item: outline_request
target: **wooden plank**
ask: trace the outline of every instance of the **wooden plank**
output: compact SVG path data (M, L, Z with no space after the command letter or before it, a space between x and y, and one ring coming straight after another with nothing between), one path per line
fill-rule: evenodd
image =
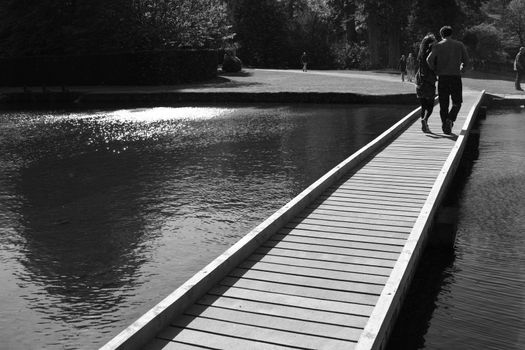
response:
M276 273L261 271L257 271L238 269L236 269L228 276L249 280L269 281L283 284L314 287L318 288L338 291L355 292L375 295L379 295L384 286L381 285L371 284L348 281L343 281L326 278L318 278L306 276L300 276L280 273ZM333 310L325 309L325 311L335 311ZM300 306L299 304L295 306Z
M207 294L196 303L200 305L208 305L212 306L257 313L282 317L287 317L307 321L336 325L343 325L356 328L363 328L366 324L368 317L334 312L329 312L277 304L260 302Z
M381 204L412 207L421 208L425 200L424 199L414 198L410 199L397 197L387 197L373 196L365 194L351 193L353 194L343 193L325 193L327 194L320 195L317 199L326 200L334 200L353 203L360 203Z
M411 218L416 218L418 215L418 210L415 208L408 208L411 210L403 210L395 206L385 206L366 204L354 204L354 205L346 203L339 204L332 201L325 201L316 203L311 207L306 209L330 210L333 212L352 213L352 215L359 215L363 213L372 218L373 215L386 216L393 216Z
M258 350L281 349L291 349L289 348L301 349L300 348L284 345L274 344L266 342L262 342L239 337L234 337L186 328L185 330L177 327L169 326L156 336L160 339L171 340L182 343L189 343L197 346L215 349L251 349Z
M405 195L415 196L419 198L426 198L426 197L430 191L428 189L414 188L410 188L407 186L396 186L374 185L354 184L350 181L337 187L337 191L340 191L353 193L356 191L365 191L374 193L379 192L386 195L386 194Z
M305 215L315 214L339 217L362 219L373 220L380 220L380 222L389 221L403 221L411 223L414 221L414 215L409 215L402 211L394 211L380 210L376 212L370 209L362 207L350 209L341 206L328 208L321 206L317 206L313 207L309 207L304 211Z
M377 174L391 176L405 176L417 178L426 178L435 179L437 175L437 171L433 170L421 170L415 171L408 168L403 169L401 168L397 169L391 168L385 168L387 167L381 168L365 167L360 170L357 174L361 174L365 175L372 174L370 175Z
M366 196L374 198L381 198L385 197L400 201L401 199L406 201L411 199L422 200L424 201L428 195L429 190L407 190L399 189L375 188L371 186L362 186L354 185L350 182L336 188L331 188L332 194L340 196Z
M370 266L345 263L341 263L330 261L325 261L306 259L305 258L277 256L269 254L254 254L246 261L257 261L283 265L307 267L323 270L328 270L360 273L364 274L381 276L385 277L389 276L391 269L389 268Z
M194 345L186 344L178 342L173 342L169 340L155 338L144 347L143 346L143 350L202 350L204 347ZM207 349L212 349L211 347Z
M237 289L243 289L274 293L286 295L295 296L325 300L329 300L363 305L367 305L373 307L378 298L378 295L367 294L363 293L343 291L322 289L304 286L285 284L269 281L251 280L232 277L225 277L220 283L217 288L227 288L234 287ZM218 292L213 290L209 292L219 296L224 296L224 292ZM249 297L243 300L251 300Z
M254 313L236 310L198 305L194 305L186 311L186 315L195 316L225 321L233 320L238 323L259 327L278 326L280 330L294 332L322 337L328 337L343 340L348 340L356 342L361 332L360 329L349 327L342 325L331 325L314 322Z
M443 163L442 161L435 159L430 158L428 159L420 159L422 158L414 159L405 157L402 161L396 158L389 157L380 159L373 157L361 167L365 167L371 163L379 163L398 164L401 162L408 166L413 165L424 165L435 166Z
M395 141L388 145L388 148L393 149L404 149L416 147L419 149L424 150L438 150L445 151L452 147L445 147L441 146L441 147L433 141L432 143L427 143L426 140L414 143L404 142L403 139L396 139Z
M380 285L384 285L388 279L384 276L371 275L360 273L338 271L307 267L302 267L278 264L266 263L268 262L254 261L247 260L238 266L242 269L249 269L253 270L278 273L291 274L301 276L305 276L322 278L326 278L344 281L348 281L361 282Z
M421 188L430 190L433 184L429 181L418 181L420 182L403 180L390 179L386 178L362 177L357 176L349 180L345 183L365 185L371 186L375 186L380 185L390 187L395 187L404 186L410 188Z
M425 179L411 178L407 179L385 176L387 175L378 175L380 174L369 176L361 174L357 174L351 178L337 184L337 186L346 185L354 185L377 186L386 186L392 188L404 188L425 189L429 191L433 185L433 181L429 179Z
M370 212L387 213L390 211L400 213L401 215L412 216L416 213L416 218L422 205L408 203L400 203L394 204L384 203L380 201L364 201L340 200L336 197L331 198L320 198L312 203L314 205L333 208L335 210L347 210L358 209L371 210Z
M340 187L335 190L334 194L341 196L348 195L350 196L355 195L367 195L370 197L378 197L382 198L384 197L398 199L404 198L409 200L414 199L418 199L423 201L426 199L427 195L426 191L421 193L399 193L402 191L396 192L391 192L384 190L374 190L371 188L342 188Z
M436 159L432 156L438 156L445 159L449 149L446 147L440 149L436 149L432 150L433 149L420 150L415 144L410 148L403 148L387 147L382 151L377 154L382 155L395 155L399 154L408 155L415 155L419 157L424 157Z
M396 232L403 233L410 233L410 228L399 226L395 226L383 225L372 223L358 223L354 222L350 223L330 220L314 219L306 218L302 219L300 218L296 218L292 220L291 219L290 223L302 223L322 226L326 226L332 228L351 228L378 231Z
M421 208L425 201L425 198L410 198L391 196L383 196L376 193L374 194L362 193L355 192L351 193L339 191L341 192L337 192L327 193L318 197L320 199L327 199L350 202L355 203L371 203L393 205L405 206L409 206Z
M314 252L328 254L341 255L355 257L368 257L395 261L398 257L397 253L388 252L354 248L337 247L327 246L318 246L310 244L306 244L280 241L268 241L263 244L264 247L276 248Z
M253 340L262 343L278 344L280 346L285 346L302 349L306 348L313 349L317 349L323 346L342 349L352 344L352 341L326 337L322 337L294 332L283 331L273 327L280 326L270 324L265 327L259 326L253 326L244 324L201 317L196 317L187 315L183 315L172 322L173 330L162 332L159 337L167 339L172 335L176 341L179 332L177 328L181 328L190 329L202 332L222 335L233 338L239 338ZM226 341L225 345L230 344Z
M323 246L328 246L346 248L357 248L361 249L399 253L402 249L402 245L396 244L398 245L385 244L384 240L380 243L376 243L368 241L363 242L362 240L341 240L327 239L320 237L311 236L294 234L284 235L275 234L270 240L277 242L290 242L308 244Z
M217 287L210 290L209 294L218 296L252 301L300 308L305 309L348 314L348 315L369 316L374 306L357 303L343 302L334 300L306 297L290 294L278 293L243 287L239 289L240 283L238 282L242 281L244 285L249 285L252 281L248 278L239 277L233 276L237 278L233 287ZM368 289L377 291L373 293L367 293L346 289L350 284L347 282L342 282L341 288L323 288L334 291L345 291L355 293L362 293L378 296L377 290L381 291L383 286L372 286ZM257 276L272 275L269 273L263 273L258 271L256 272L251 272L253 276ZM268 282L286 284L278 281L265 281ZM299 287L305 287L301 283L296 283ZM296 279L302 281L306 279ZM312 281L316 279L310 278ZM287 283L289 285L294 283Z
M433 165L425 164L427 165L422 165L419 163L408 165L404 162L398 161L400 162L391 162L389 163L377 161L375 162L371 162L367 164L367 168L379 168L383 169L388 168L388 169L393 168L397 168L406 169L408 168L419 171L423 170L440 171L442 163L437 163Z
M405 242L405 238L389 238L365 235L353 234L348 234L336 233L312 230L298 229L293 229L283 228L277 233L281 233L285 235L307 237L331 240L336 244L339 244L343 242L362 242L380 244L398 246L403 246Z
M413 155L406 153L407 154L399 153L400 154L393 153L389 153L381 154L382 153L378 154L373 158L378 161L379 161L383 159L388 159L397 160L395 161L401 162L405 159L414 160L425 160L429 158L429 157L422 155ZM437 160L443 160L443 162L446 158L445 156L443 157L435 157L432 159Z
M375 224L392 226L407 227L412 227L412 225L415 220L408 218L400 216L399 217L393 216L388 217L372 216L372 217L364 215L349 215L344 213L338 212L328 212L321 210L315 210L308 214L304 214L303 217L301 213L296 218L307 218L312 219L327 220L337 222L360 223L369 223L372 219Z
M363 178L368 179L368 178L372 179L375 178L380 179L403 180L411 181L418 182L416 181L427 183L431 182L433 184L434 182L432 178L421 178L413 176L407 175L393 175L395 176L379 173L373 173L365 174L363 170L362 172L361 172L356 173L353 177L354 178Z
M343 263L364 265L382 267L394 267L395 261L391 260L365 257L331 254L309 251L304 251L273 247L261 246L261 248L257 249L255 253L262 254L270 254L279 256L296 257L315 260L328 261Z
M365 236L375 237L390 238L395 238L404 239L408 237L409 233L405 232L397 232L376 230L372 230L357 228L351 228L328 226L312 224L312 223L297 222L295 223L290 223L284 227L287 229L299 229L320 232L338 233L345 234L349 235L354 234Z

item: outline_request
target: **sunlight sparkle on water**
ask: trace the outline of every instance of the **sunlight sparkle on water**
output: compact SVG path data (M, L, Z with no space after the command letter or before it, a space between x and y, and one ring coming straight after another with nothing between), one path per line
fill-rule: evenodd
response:
M170 120L190 119L191 120L202 120L209 119L220 116L232 111L232 109L222 108L198 107L158 107L154 108L129 109L119 110L108 114L107 118L125 121L152 122Z

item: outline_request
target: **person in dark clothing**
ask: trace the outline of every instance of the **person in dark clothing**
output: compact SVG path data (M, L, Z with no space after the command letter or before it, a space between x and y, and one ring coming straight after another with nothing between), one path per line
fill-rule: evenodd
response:
M401 79L403 83L405 80L405 75L407 74L407 70L406 61L405 55L402 55L400 59L399 66L398 68L401 74Z
M432 49L432 45L437 41L433 34L429 33L423 39L420 45L417 61L419 68L416 74L416 93L421 105L421 115L422 131L426 133L430 132L428 125L428 120L433 111L436 93L435 84L437 79L435 74L429 67L426 60Z
M308 57L306 52L303 52L302 56L301 57L301 62L303 66L302 70L304 71L302 72L306 72L307 70L308 61Z
M452 30L451 26L445 26L441 28L440 33L442 40L432 46L432 50L430 54L427 58L427 62L430 68L435 72L438 77L438 90L440 109L440 114L442 122L442 129L445 134L450 134L458 113L461 107L462 101L462 88L461 73L465 70L469 63L469 59L466 48L462 42L455 40L451 38ZM450 100L452 100L452 106L449 111Z
M518 53L515 58L514 65L514 69L516 72L515 86L516 90L518 90L522 91L521 84L521 80L525 73L525 47L521 47Z

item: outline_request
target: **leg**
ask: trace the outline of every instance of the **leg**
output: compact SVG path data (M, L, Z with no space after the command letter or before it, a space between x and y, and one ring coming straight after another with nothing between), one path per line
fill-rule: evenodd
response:
M428 120L433 111L434 105L434 99L426 99L427 107L427 114L425 118L425 120L429 121Z
M515 86L516 90L522 90L521 85L521 80L523 72L518 70L516 71L516 75Z
M425 134L430 132L427 121L432 112L433 108L433 99L424 98L420 98L421 108L421 118L422 130Z
M452 107L449 113L449 117L448 118L453 122L455 122L457 116L462 104L462 83L461 78L459 75L458 77L454 77L454 78L451 82L451 91Z
M438 91L440 110L440 115L442 123L444 124L448 118L448 113L450 100L450 96L449 85L447 79L444 77L440 77L438 83Z

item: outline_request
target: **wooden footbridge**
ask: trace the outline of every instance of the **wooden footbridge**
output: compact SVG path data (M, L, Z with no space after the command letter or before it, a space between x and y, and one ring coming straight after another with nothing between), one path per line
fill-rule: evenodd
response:
M426 240L440 203L458 165L484 93L464 92L464 102L451 136L442 134L438 106L430 118L429 127L435 133L423 134L419 120L419 110L414 111L366 146L333 169L252 231L103 347L103 349L376 349L384 348Z

